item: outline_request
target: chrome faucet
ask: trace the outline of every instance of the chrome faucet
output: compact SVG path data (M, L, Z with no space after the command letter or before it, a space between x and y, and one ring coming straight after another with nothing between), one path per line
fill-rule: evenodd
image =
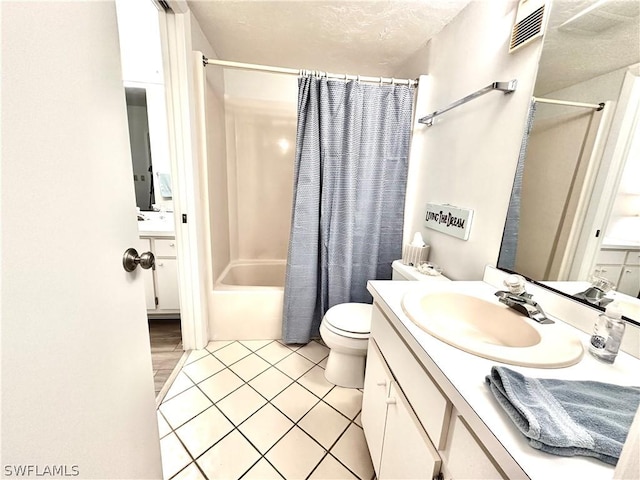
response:
M500 302L530 318L542 324L551 324L555 322L547 317L542 308L537 302L533 300L532 295L525 291L525 279L518 275L510 275L503 282L509 291L498 291L495 294Z
M615 289L615 285L609 280L603 277L593 276L591 279L592 283L590 287L585 290L574 295L576 297L587 301L592 304L604 307L614 300L605 296L611 290Z

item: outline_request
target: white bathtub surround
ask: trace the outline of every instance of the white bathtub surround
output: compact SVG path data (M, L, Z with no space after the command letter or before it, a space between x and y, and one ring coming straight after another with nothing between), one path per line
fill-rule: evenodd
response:
M281 338L282 322L282 311L286 260L245 260L231 262L223 272L210 294L209 305L209 334L211 340L246 340L277 339Z
M284 345L276 340L234 341L212 341L205 350L193 351L159 409L158 416L165 479L259 478L372 479L373 470L361 427L360 416L362 394L360 390L335 387L327 382L323 375L328 349L314 341L303 347Z
M488 301L497 301L493 294L498 288L486 282L446 282L425 284L373 281L368 284L374 298L379 320L372 323L372 338L380 342L382 353L389 352L388 335L380 335L376 325L387 325L385 332L395 332L397 340L395 351L409 353L420 373L437 386L443 408L441 420L431 418L429 422L435 421L440 426L449 425L449 431L437 428L436 439L432 437L434 458L441 457L445 469L455 460L456 451L449 442L455 441L461 419L477 445L476 450L482 458L488 459L487 466L502 472L497 477L542 479L555 478L609 479L614 475L614 467L588 457L562 457L544 453L529 447L525 439L495 401L485 383L485 376L489 374L492 366L504 364L475 356L446 344L420 329L404 314L401 303L403 295L411 289L418 288L433 292L455 291L481 296ZM620 353L614 365L606 365L586 354L578 364L567 368L545 369L511 366L510 368L530 377L575 380L592 380L623 385L637 385L637 373L640 361L625 353ZM554 299L539 294L538 289L526 288L558 323L558 312L572 310L563 303L576 303L556 295ZM411 403L411 388L418 378L415 374L410 382L399 380L402 390L407 386L408 398ZM587 344L590 335L576 328L575 333ZM416 403L414 395L414 404L421 408L428 407L426 398L420 397ZM470 460L458 457L457 464L464 467ZM433 431L434 427L425 425L425 429ZM498 277L502 272L490 272Z

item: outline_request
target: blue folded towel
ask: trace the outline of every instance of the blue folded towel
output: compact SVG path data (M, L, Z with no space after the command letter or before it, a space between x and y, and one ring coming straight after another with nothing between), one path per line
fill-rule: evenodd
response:
M486 379L495 397L517 427L529 440L531 446L542 451L563 456L581 455L594 457L614 466L617 462L635 414L640 404L640 387L628 387L592 381L574 381L530 378L505 367L494 366Z

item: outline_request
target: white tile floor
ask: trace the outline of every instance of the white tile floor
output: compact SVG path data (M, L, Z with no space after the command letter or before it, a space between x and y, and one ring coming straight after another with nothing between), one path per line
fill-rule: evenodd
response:
M206 349L193 351L159 407L158 416L165 479L187 480L220 479L356 479L371 480L374 474L360 421L362 393L359 389L347 389L328 384L323 375L329 349L314 340L306 346L287 346L277 341L258 341L210 342Z

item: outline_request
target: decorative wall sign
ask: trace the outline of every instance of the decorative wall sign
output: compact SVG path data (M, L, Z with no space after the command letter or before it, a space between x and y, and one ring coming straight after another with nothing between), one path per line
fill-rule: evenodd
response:
M446 204L440 204L428 203L426 207L425 224L426 227L464 240L468 240L473 216L473 210L465 208L461 208Z

